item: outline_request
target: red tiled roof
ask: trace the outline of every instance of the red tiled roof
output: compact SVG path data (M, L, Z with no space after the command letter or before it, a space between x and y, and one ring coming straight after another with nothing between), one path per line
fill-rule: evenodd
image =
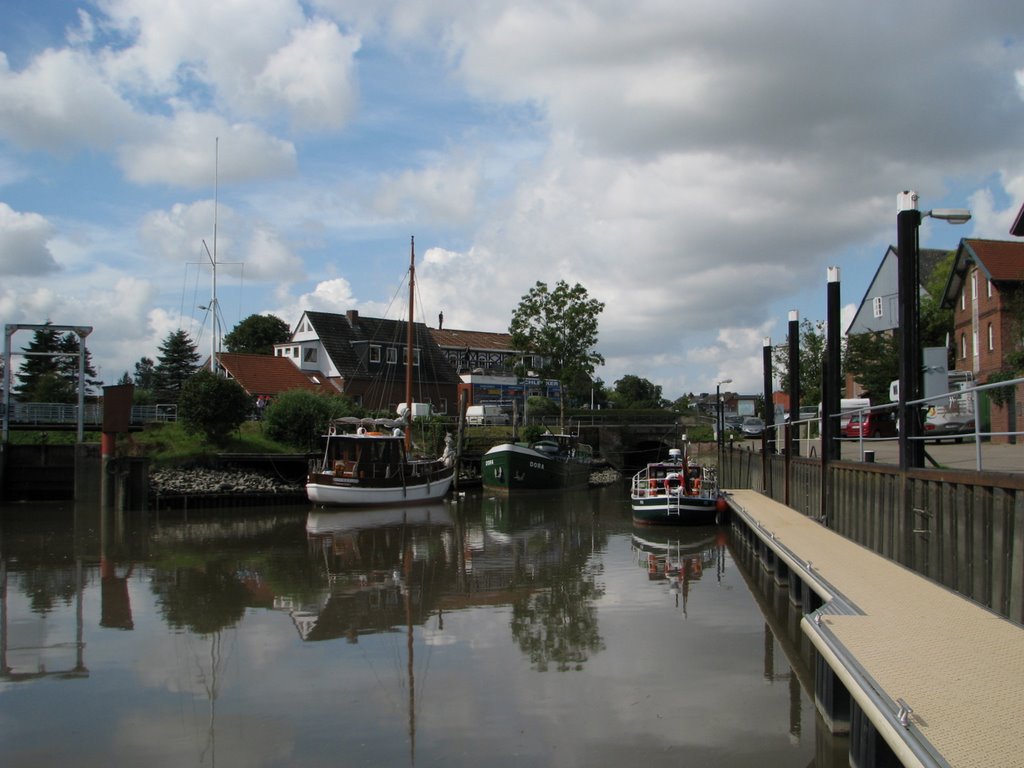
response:
M967 239L966 242L984 267L989 273L993 281L1024 281L1024 242Z
M316 392L329 391L323 383L316 384L287 358L268 355L233 353L221 353L217 358L230 377L238 382L249 395L275 395L285 391L300 388ZM322 374L317 377L324 383L326 378Z

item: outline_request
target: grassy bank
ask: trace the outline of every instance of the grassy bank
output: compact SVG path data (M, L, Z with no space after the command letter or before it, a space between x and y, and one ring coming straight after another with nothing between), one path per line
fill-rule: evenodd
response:
M149 456L156 466L173 466L191 462L201 461L220 453L296 453L295 449L272 440L265 436L260 422L250 421L244 423L224 444L215 446L205 442L200 436L186 433L180 424L171 422L151 425L141 432L130 433L119 438L118 450L125 455L136 456Z

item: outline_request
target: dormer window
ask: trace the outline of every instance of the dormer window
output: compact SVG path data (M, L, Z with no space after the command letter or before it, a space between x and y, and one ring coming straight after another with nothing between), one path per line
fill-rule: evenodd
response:
M370 345L369 350L369 359L370 363L381 363L381 349L380 345Z
M397 348L393 347L389 347L387 350L387 364L397 364L398 360L398 352Z

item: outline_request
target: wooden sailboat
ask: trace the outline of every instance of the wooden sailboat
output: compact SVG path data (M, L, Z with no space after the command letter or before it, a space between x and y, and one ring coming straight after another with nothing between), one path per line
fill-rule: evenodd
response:
M409 277L409 309L406 356L406 411L403 419L360 419L349 417L333 420L325 437L325 449L319 467L309 474L306 487L309 500L324 505L381 506L426 503L443 498L448 492L453 481L455 469L454 452L448 435L443 455L435 458L413 458L411 442L411 429L413 386L415 250L412 238Z

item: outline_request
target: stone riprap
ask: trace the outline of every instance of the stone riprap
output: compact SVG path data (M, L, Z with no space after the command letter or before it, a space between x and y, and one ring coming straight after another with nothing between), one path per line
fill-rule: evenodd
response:
M294 493L302 490L303 486L251 471L239 470L219 470L202 468L184 469L175 469L161 468L150 472L150 492L159 495L201 495L227 493L254 494L281 493Z

